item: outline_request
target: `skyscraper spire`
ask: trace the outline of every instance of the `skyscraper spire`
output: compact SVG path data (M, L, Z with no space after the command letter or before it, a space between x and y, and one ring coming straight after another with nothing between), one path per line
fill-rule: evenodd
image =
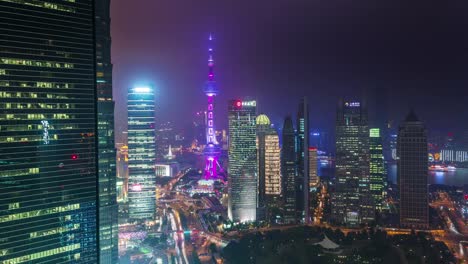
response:
M208 75L208 79L205 85L204 91L208 98L208 103L206 115L206 144L204 152L206 162L205 171L204 175L205 179L217 179L217 170L218 160L220 153L220 149L219 149L215 134L214 119L214 97L218 94L218 90L216 84L214 80L214 69L213 48L212 44L213 40L213 37L210 33L209 40L209 46L208 50L209 52L208 65L209 71Z

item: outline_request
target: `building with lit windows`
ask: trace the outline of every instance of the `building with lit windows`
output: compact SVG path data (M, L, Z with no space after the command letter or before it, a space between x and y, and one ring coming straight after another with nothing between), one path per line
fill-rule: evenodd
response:
M297 117L296 152L297 157L296 160L297 165L296 172L296 210L297 218L306 223L310 223L309 200L309 150L308 152L310 135L309 130L309 112L307 98L305 97L300 101Z
M59 1L54 2L22 0L0 0L0 38L1 42L0 55L0 123L0 263L98 263L97 236L98 200L97 141L95 57L93 0Z
M266 115L262 114L256 118L257 132L257 148L258 170L258 197L257 220L264 219L268 214L268 208L275 206L281 194L281 181L280 158L280 153L279 138L277 133L271 126L270 120Z
M284 121L282 132L281 164L282 192L284 204L283 213L283 222L287 224L294 224L298 222L296 215L296 162L295 139L295 134L293 122L291 117L287 116Z
M383 210L383 204L386 193L385 187L386 179L386 174L384 164L383 148L382 143L382 139L379 128L371 128L369 133L370 161L370 184L369 188L373 198L376 210Z
M315 147L309 147L309 191L310 191L316 188L319 184L320 180L318 174L318 149Z
M112 264L118 262L118 210L117 197L116 154L114 136L114 104L112 90L111 38L110 35L110 0L95 1L96 66L96 74L98 122L98 159L99 181L99 238L100 264Z
M447 163L464 163L468 162L468 151L463 150L447 149L443 149L441 150L440 151L440 161Z
M156 176L154 171L154 167L156 159L155 132L155 103L154 88L150 86L133 87L129 90L128 99L128 168L129 172L128 187L129 219L142 221L154 219L156 206L155 193L156 189Z
M229 195L228 206L228 216L231 221L247 222L256 220L257 198L257 160L256 137L256 100L230 100L228 104L228 125L230 138L228 155L229 159L228 176L228 191Z
M369 191L370 184L369 165L369 134L367 112L365 107L360 101L346 101L340 100L337 111L336 128L336 175L335 190L331 197L332 209L331 216L334 223L350 226L354 226L372 221L375 217L375 212L372 197Z
M397 168L397 172L400 200L400 224L402 227L424 229L429 227L428 181L428 155L427 132L424 125L412 111L400 126L398 134L397 151L398 159Z

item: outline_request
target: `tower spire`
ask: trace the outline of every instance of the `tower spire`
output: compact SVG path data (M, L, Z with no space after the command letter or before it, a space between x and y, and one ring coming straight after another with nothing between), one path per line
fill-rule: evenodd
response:
M209 44L209 50L208 48L209 54L208 64L209 70L208 81L214 81L214 68L213 51L212 43L213 39L212 34L210 34L209 39L210 43Z

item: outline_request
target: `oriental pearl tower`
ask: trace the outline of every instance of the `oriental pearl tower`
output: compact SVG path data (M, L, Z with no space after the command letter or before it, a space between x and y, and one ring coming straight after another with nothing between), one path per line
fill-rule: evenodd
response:
M204 87L204 92L207 96L208 102L206 114L206 145L204 151L205 161L204 180L214 180L218 179L217 166L219 166L218 160L220 155L220 149L217 142L215 133L214 118L213 109L214 111L214 98L219 92L214 79L214 71L213 48L212 46L213 38L211 34L209 37L209 43L210 43L208 51L209 51L208 68L208 79Z

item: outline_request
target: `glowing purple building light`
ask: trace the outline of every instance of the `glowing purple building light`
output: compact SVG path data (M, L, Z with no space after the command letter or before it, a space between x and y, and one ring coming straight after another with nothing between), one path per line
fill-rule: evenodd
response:
M216 83L214 80L214 70L213 49L211 45L213 38L211 34L209 37L210 42L208 65L209 70L208 75L208 79L205 84L204 91L208 98L208 102L206 116L206 145L204 150L205 162L205 166L204 177L206 180L218 178L217 170L217 166L219 166L218 160L220 155L220 148L218 147L218 143L216 139L214 121L214 116L213 112L214 108L214 98L219 92L217 88Z

